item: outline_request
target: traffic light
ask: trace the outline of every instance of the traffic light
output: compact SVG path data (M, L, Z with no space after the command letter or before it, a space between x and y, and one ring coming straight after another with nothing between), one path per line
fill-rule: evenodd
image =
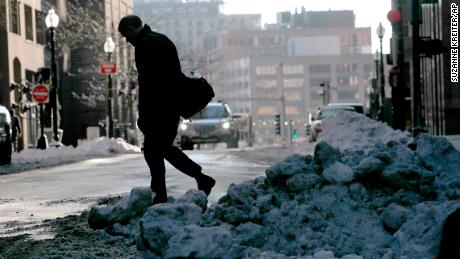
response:
M296 129L294 129L293 132L293 139L298 139L299 138L299 134L298 134Z
M50 76L51 72L50 68L42 67L43 68L39 68L37 72L35 74L35 82L38 83L46 83L50 80Z
M278 115L275 115L275 133L278 135L280 135L281 131L280 122L280 114L276 114Z

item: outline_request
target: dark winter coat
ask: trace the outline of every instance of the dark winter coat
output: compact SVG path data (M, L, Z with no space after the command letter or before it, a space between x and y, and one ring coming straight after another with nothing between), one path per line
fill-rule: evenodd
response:
M175 96L179 90L181 81L183 76L176 48L172 41L162 34L152 31L149 26L145 25L141 32L137 36L135 42L135 59L138 72L139 93L138 102L139 102L138 109L139 113L138 126L144 133L156 131L161 127L170 128L176 130L179 117L176 110L177 99Z

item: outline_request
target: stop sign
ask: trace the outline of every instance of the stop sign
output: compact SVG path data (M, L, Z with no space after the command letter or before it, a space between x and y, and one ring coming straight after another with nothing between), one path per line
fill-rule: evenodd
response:
M39 84L37 85L35 85L32 89L32 98L38 103L48 103L49 99L49 92L48 87L47 85Z

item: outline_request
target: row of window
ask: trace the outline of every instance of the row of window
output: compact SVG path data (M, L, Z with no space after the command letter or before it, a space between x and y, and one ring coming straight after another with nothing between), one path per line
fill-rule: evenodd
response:
M278 36L262 36L240 37L230 37L228 40L228 45L231 46L249 47L254 46L279 46L283 44L285 39L281 36L276 35Z
M257 76L264 75L276 75L278 71L279 66L275 65L273 66L258 66L255 68L255 72ZM304 72L304 66L302 65L284 65L283 68L283 74L287 75L290 74L303 74Z
M275 65L270 66L258 66L254 69L257 76L266 75L277 75L279 66ZM356 73L358 69L358 63L347 64L349 63L345 63L341 64L336 64L336 73ZM316 65L309 65L309 72L312 74L331 73L331 69L332 65L324 64L320 64ZM284 65L283 68L283 74L287 75L288 74L304 74L304 65ZM364 64L365 73L366 75L371 71L372 67L370 64Z
M21 2L16 0L12 0L10 3L9 9L10 16L9 18L10 22L10 26L9 28L10 32L20 35L22 34L21 27ZM34 41L34 11L32 7L28 5L24 4L24 12L25 33L25 37L27 40ZM35 10L35 38L37 43L44 45L45 43L45 19L46 15L42 12L38 10Z
M260 116L265 116L269 115L273 116L277 114L279 114L278 107L274 106L261 106L257 108L256 114ZM300 107L296 106L286 106L285 109L285 114L288 115L297 115L301 114Z
M262 88L267 89L274 88L278 87L278 80L274 79L259 79L258 81L257 79L255 84L257 88ZM290 79L285 79L283 80L283 84L284 88L290 88L303 87L304 85L304 79L302 78L288 78Z

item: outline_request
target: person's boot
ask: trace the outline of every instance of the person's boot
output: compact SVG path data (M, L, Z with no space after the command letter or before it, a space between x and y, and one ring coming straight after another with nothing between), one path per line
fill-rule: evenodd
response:
M156 186L152 183L151 189L155 194L155 196L152 201L153 205L160 203L166 203L167 201L167 195L166 188L161 186Z
M155 195L154 199L153 197L152 205L154 205L160 203L166 203L167 201L167 196L161 195Z
M212 189L215 185L216 181L211 177L204 174L199 175L201 176L196 177L196 178L198 185L198 189L205 192L207 196L209 195Z

